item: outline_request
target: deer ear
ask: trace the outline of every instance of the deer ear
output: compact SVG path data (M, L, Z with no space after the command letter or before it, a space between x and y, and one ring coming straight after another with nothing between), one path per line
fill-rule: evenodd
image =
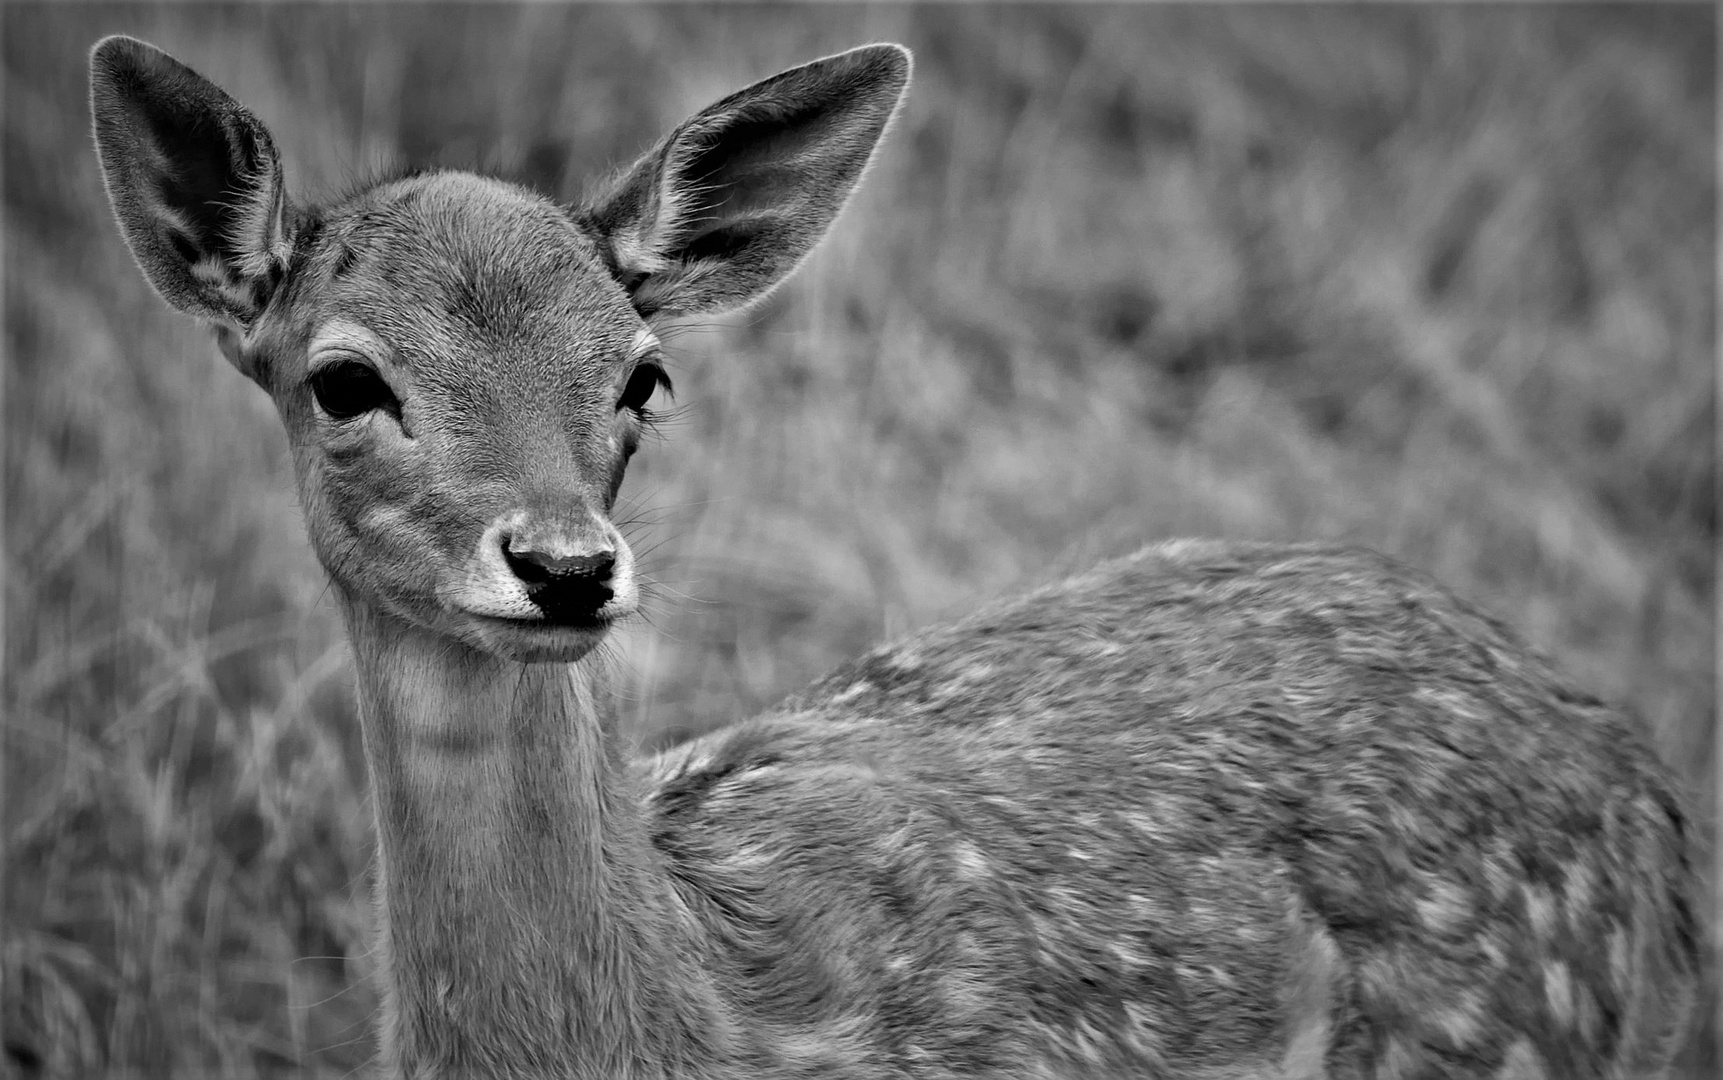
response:
M906 90L912 58L901 45L868 45L780 73L729 96L690 118L626 172L610 191L581 214L600 240L613 270L643 315L712 312L740 306L761 297L785 277L824 235L858 181Z
M126 36L110 36L97 43L91 54L91 105L97 148L109 198L126 242L148 280L167 302L180 311L225 323L247 327L262 311L286 268L290 246L282 171L272 139L261 123L217 86L155 47Z

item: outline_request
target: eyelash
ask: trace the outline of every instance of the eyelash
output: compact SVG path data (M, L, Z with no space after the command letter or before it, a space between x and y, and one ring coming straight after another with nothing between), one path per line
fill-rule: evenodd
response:
M654 394L661 388L666 395L673 395L674 391L670 377L661 364L650 359L636 364L617 401L616 408L618 412L626 408L634 412L644 422L652 422L658 415L646 405Z

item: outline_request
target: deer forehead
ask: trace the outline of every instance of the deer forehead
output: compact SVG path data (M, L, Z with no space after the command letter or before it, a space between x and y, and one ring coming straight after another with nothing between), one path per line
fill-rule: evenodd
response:
M508 183L462 173L438 173L379 185L329 213L309 261L309 289L320 299L312 343L358 345L389 363L435 376L442 369L467 375L479 363L495 378L513 373L567 379L637 353L643 324L606 267L595 244L563 209L548 200Z

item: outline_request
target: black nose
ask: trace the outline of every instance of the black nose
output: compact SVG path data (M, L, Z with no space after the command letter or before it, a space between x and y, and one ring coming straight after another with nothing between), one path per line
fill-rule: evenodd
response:
M586 577L603 580L609 577L615 561L614 552L608 549L588 554L557 556L529 548L523 549L517 548L512 538L504 548L505 559L518 578L529 584L545 584L569 577Z
M600 609L614 597L610 584L616 553L608 548L593 552L574 555L555 555L518 544L513 537L503 543L504 558L511 570L525 586L528 598L552 621L574 624L592 621Z

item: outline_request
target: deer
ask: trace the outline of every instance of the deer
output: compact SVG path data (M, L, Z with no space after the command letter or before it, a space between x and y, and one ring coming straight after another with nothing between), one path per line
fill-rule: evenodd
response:
M375 905L379 1070L396 1077L740 1078L1617 1078L1661 1076L1685 1028L1699 968L1691 828L1683 797L1634 718L1588 694L1502 623L1413 569L1359 546L1167 540L870 651L770 710L653 755L634 754L619 732L600 645L641 607L641 569L610 514L665 377L665 321L737 310L761 299L805 259L848 200L906 97L912 57L901 45L868 44L766 77L697 112L577 206L502 179L448 168L388 175L320 206L289 197L270 130L226 92L156 47L118 35L93 46L91 104L100 167L124 243L163 301L208 325L223 356L272 398L285 429L307 530L350 639L376 828Z

